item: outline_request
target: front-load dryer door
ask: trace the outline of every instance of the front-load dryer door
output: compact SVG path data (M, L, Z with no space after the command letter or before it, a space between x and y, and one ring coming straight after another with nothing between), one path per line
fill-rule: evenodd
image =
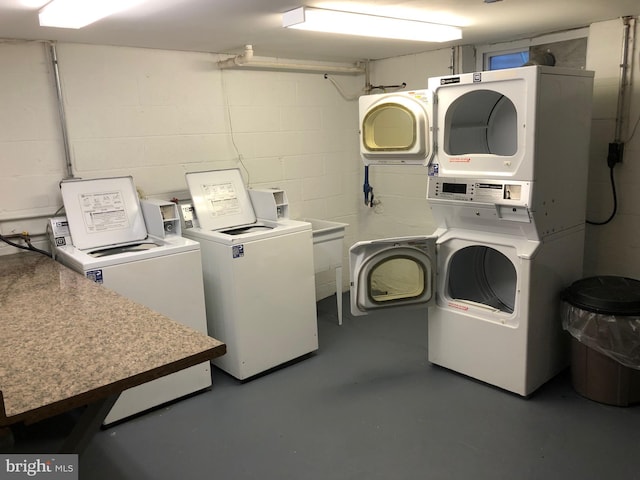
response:
M416 91L385 94L367 95L360 97L359 102L360 147L361 157L365 165L428 165L434 151L433 140L433 93L428 90L416 90Z
M350 276L350 292L351 312L354 316L365 315L371 311L385 308L424 305L428 305L435 300L436 248L436 236L418 236L414 237L395 238L357 242L349 250Z

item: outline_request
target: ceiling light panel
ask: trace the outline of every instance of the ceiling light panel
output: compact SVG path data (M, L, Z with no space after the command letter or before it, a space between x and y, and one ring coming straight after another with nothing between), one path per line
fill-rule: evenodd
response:
M444 42L463 38L461 28L452 26L404 19L340 11L302 7L283 13L283 27L329 33L346 34L350 35L429 42Z
M75 29L81 28L105 17L130 8L137 4L141 3L142 0L53 0L42 8L39 12L39 22L41 26Z

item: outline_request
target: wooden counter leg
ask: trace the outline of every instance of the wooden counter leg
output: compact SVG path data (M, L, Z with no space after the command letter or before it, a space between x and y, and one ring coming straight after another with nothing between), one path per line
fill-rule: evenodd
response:
M80 454L84 451L94 434L98 431L104 420L119 396L119 392L95 403L88 405L78 420L72 431L65 440L58 453Z

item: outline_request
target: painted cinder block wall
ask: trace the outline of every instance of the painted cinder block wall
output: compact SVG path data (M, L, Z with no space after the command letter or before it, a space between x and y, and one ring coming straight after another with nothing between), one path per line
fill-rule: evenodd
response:
M423 168L372 168L370 180L379 203L374 208L364 207L362 189L363 168L358 155L357 101L345 98L322 74L217 69L216 62L225 56L202 53L70 44L57 45L74 176L88 178L131 174L144 195L165 198L185 193L185 171L240 167L248 184L254 187L277 187L286 189L292 218L313 217L347 223L344 264L348 246L360 239L431 233L434 227L425 198L426 180ZM61 206L58 183L67 174L48 47L38 42L0 42L0 181L0 231L4 234L26 230L42 241L47 219ZM611 208L605 148L613 136L622 32L622 21L608 21L590 26L587 67L596 71L592 144L589 171L589 218L603 218ZM640 131L626 145L624 163L616 168L620 204L618 217L609 226L587 228L586 274L613 274L640 277L640 206L636 185L640 180ZM449 74L450 49L371 62L372 84L406 83L409 89L425 88L427 77ZM332 76L349 98L362 93L364 76ZM319 274L317 297L322 299L336 291L332 271ZM630 116L636 119L640 113L640 86L634 83ZM15 249L1 244L0 254L14 253ZM348 273L345 267L342 288L348 289ZM637 51L633 78L639 78Z
M248 186L284 188L288 197L290 216L327 219L357 225L360 164L358 155L357 98L364 86L363 76L331 76L348 99L322 74L220 70L215 63L225 56L198 53L58 43L56 48L62 86L73 176L83 178L131 175L143 195L168 199L186 194L185 172L240 167ZM0 229L4 235L27 230L40 241L48 218L62 205L58 182L69 175L65 160L48 44L35 42L0 43L0 117L0 192ZM319 299L335 291L335 278L329 271L325 281L319 277ZM345 246L357 238L353 228L347 228ZM12 253L14 249L1 243L0 253Z

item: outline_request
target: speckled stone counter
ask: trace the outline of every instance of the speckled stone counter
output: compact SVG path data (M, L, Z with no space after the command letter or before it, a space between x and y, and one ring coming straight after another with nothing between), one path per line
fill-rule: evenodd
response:
M41 254L27 252L0 257L0 323L2 330L0 341L0 427L21 421L31 422L89 404L134 386L225 354L226 346L222 342L195 331L103 287Z

